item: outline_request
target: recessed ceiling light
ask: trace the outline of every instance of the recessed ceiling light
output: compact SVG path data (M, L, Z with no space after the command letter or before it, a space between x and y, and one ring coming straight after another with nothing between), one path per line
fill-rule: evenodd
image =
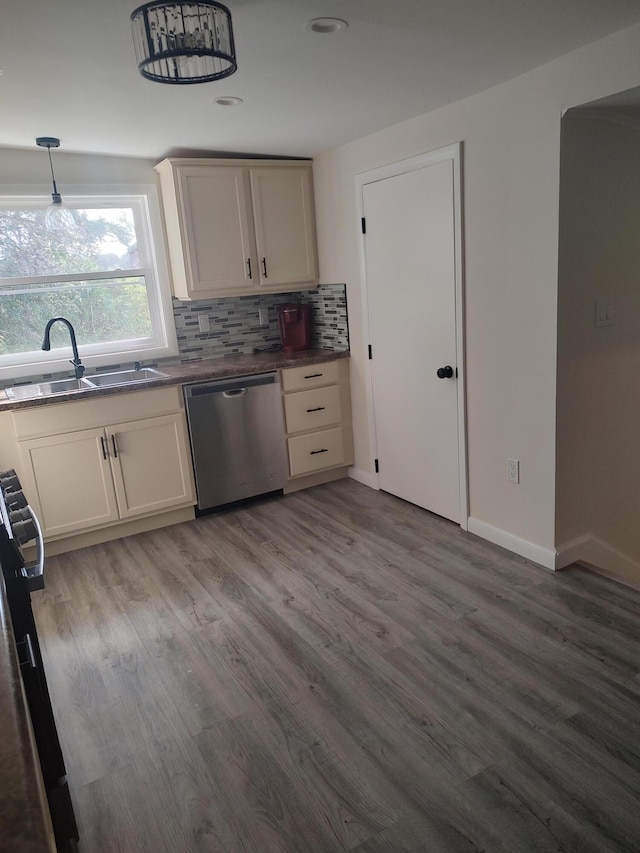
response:
M305 30L311 32L321 34L331 34L345 29L349 26L347 22L341 19L325 17L326 18L318 18L310 20L305 26Z
M222 96L215 99L215 103L222 106L237 106L243 103L243 99L233 96Z

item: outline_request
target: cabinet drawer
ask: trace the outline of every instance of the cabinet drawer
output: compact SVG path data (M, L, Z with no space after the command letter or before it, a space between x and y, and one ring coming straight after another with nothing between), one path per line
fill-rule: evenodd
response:
M337 385L324 387L285 395L284 400L286 420L286 429L288 433L293 433L315 429L341 423L341 410L339 389Z
M338 427L288 439L288 446L291 477L297 476L325 468L338 466L344 463L343 433L342 428Z
M282 379L283 389L285 392L301 390L323 385L336 384L339 378L337 360L325 363L291 368L282 369Z

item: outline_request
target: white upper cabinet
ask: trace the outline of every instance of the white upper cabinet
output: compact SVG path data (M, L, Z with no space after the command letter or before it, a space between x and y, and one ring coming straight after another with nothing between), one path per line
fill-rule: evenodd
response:
M310 166L282 168L274 166L249 169L260 279L260 285L265 288L274 283L281 285L315 285L318 280L314 215L312 195L312 175Z
M160 178L175 297L187 300L263 292L278 292L315 287L318 282L318 275L311 164L298 161L260 161L168 159L156 166Z
M177 186L179 197L179 215L184 224L180 234L186 275L182 276L190 293L188 298L206 297L209 292L222 290L234 293L252 284L250 260L256 256L253 230L250 226L249 182L246 170L230 167L213 169L200 167L178 167L177 172Z

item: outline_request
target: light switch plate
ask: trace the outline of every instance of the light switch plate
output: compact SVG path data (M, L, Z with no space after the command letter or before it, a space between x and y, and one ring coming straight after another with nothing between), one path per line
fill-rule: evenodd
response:
M210 332L210 323L209 316L205 314L200 314L198 317L199 330L201 333Z
M259 324L264 326L269 324L269 309L266 307L259 307Z
M594 324L596 328L601 327L614 325L614 307L612 299L606 296L600 296L596 298L595 305L595 313Z

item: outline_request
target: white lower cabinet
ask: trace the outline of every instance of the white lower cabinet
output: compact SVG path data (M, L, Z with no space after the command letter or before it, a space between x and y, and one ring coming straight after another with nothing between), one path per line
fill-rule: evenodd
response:
M119 516L109 459L102 451L102 443L106 442L105 429L90 429L79 432L48 436L20 443L27 479L23 475L22 484L31 501L36 494L39 506L39 515L45 537L67 534L117 521Z
M172 387L15 410L11 413L12 431L21 460L19 473L26 495L38 513L46 540L64 540L112 526L117 531L124 523L194 506L195 492L190 449L181 389ZM344 475L347 466L353 464L353 448L348 359L339 359L328 362L282 370L283 402L287 433L290 491L320 482Z
M176 508L191 505L195 502L191 461L184 412L178 411L169 414L19 440L23 465L23 485L28 496L36 500L45 538L61 537ZM88 401L80 404L69 403L61 414L68 420L74 407L79 420L94 420L104 415L104 400L100 407ZM32 416L26 423L28 429L42 431ZM157 404L160 397L150 399ZM138 405L140 413L145 407Z
M186 502L193 502L190 473L191 462L181 413L136 422L119 424L108 427L108 448L120 518L124 519L167 509Z
M353 463L353 449L348 362L345 358L330 362L282 370L283 399L287 436L290 479L302 478L306 475L343 468Z

